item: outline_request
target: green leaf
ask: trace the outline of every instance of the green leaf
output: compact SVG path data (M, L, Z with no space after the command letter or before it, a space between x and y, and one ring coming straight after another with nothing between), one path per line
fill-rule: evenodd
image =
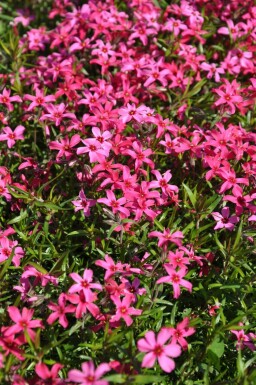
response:
M9 223L9 225L17 223L21 221L27 217L28 215L27 211L22 212L21 210L21 214L13 219L7 222L8 225Z
M194 194L191 189L184 183L181 185L183 185L186 191L193 206L195 209L196 201L196 197L197 193L195 190Z
M164 378L163 376L153 375L136 375L138 376L134 377L134 384L149 384L158 383L164 380Z
M186 98L190 98L200 92L202 88L207 81L206 79L202 79L202 80L198 82L195 86L195 87L191 88L193 89L186 93L184 93L183 98L186 97Z
M104 377L104 380L109 381L111 381L111 383L116 383L121 384L125 382L126 380L126 376L121 374L114 374L112 375L111 375Z
M220 337L218 336L216 337L215 337L213 341L208 347L207 351L209 351L213 353L219 358L221 358L224 352L225 344L224 346L224 341L220 340Z
M237 247L241 241L241 237L243 225L243 220L241 219L239 227L237 231L237 232L234 244L233 243L232 251L234 251Z

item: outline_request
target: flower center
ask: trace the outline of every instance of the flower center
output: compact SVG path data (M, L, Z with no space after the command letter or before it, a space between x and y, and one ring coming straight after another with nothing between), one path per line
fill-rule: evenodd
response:
M163 352L163 348L159 345L156 345L153 351L156 356L160 356Z

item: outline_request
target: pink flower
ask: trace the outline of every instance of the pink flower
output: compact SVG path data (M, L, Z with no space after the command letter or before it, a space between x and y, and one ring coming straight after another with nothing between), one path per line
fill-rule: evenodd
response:
M243 329L239 330L230 330L237 338L236 346L237 350L242 349L246 346L251 350L254 351L256 350L255 342L254 342L256 338L256 335L252 333L248 333L250 334L246 335ZM243 322L242 324L240 321L239 326L243 327Z
M195 333L195 329L191 327L189 327L189 319L190 318L186 317L178 324L177 324L176 328L172 327L168 328L169 331L172 337L172 342L174 343L178 342L184 350L187 349L188 345L188 344L184 337L187 337Z
M22 102L22 100L18 95L10 97L11 91L4 88L3 92L0 95L0 104L5 104L9 111L13 111L14 107L13 108L12 102L16 101L17 102Z
M120 262L118 262L115 264L112 258L106 254L105 257L105 261L101 260L96 260L95 264L105 269L106 269L106 274L105 272L104 280L108 280L110 277L116 273L123 273L124 269L124 267L122 263Z
M66 108L65 104L64 103L60 103L62 104L56 105L50 104L46 106L47 112L49 113L41 115L40 121L47 120L53 121L57 127L58 126L59 126L63 119L64 118L66 117L71 119L75 119L77 117L72 113L65 112Z
M34 310L25 308L26 307L23 308L21 314L18 308L14 306L9 306L8 308L8 312L10 317L15 323L15 325L11 326L5 331L5 335L8 336L22 332L26 331L33 342L35 339L36 333L31 329L38 328L43 328L43 325L41 320L32 320L33 314L34 314Z
M173 265L166 263L168 264L164 264L164 267L168 274L168 276L161 277L161 278L157 280L157 284L168 282L172 283L173 287L174 294L173 295L174 298L178 298L181 294L180 290L180 286L187 288L189 292L192 292L192 284L188 281L183 279L183 278L187 273L187 268L185 267L181 267L180 270L176 271L172 266Z
M64 156L65 158L69 160L71 158L74 151L72 148L76 146L80 141L81 140L79 135L78 134L74 134L70 139L67 137L60 139L60 142L56 140L49 143L49 148L52 149L57 150L59 151L57 155L56 154L56 159L58 159Z
M178 246L180 246L183 244L182 243L181 239L185 237L184 236L181 231L177 231L173 233L171 233L170 229L164 229L163 232L155 231L149 233L148 236L149 238L153 237L157 237L158 239L158 247L161 247L169 243L169 242L174 243Z
M77 284L72 285L69 290L69 293L74 293L78 292L83 291L86 298L92 294L94 293L90 289L95 289L102 290L102 288L101 284L93 283L91 283L93 278L93 271L90 269L85 269L82 277L76 273L71 273L70 276L76 283Z
M86 153L88 153L90 160L91 163L102 161L104 161L107 156L108 158L109 152L109 148L102 148L102 145L97 139L93 138L89 138L81 141L86 146L82 147L78 147L77 152L78 155Z
M211 214L217 222L216 227L215 225L214 230L218 229L225 228L231 231L234 229L235 225L235 224L239 222L239 218L238 217L234 215L230 217L230 211L229 207L224 207L221 212L221 214L218 212L212 212L212 214Z
M100 313L98 306L93 303L93 302L97 300L97 294L91 292L87 293L86 298L83 290L80 290L79 294L69 294L67 295L67 299L72 303L76 305L75 310L75 314L76 318L82 318L85 313L86 315L87 311L87 310L95 317L99 315Z
M119 212L124 218L129 217L130 213L130 211L126 208L122 206L126 203L126 198L123 197L117 200L114 194L111 190L107 190L106 193L107 194L107 198L101 198L97 200L99 203L103 203L112 208L113 213L115 214Z
M25 131L25 127L20 125L16 127L14 131L9 127L7 126L3 128L3 134L0 134L0 141L7 141L7 144L8 148L14 147L16 140L22 140L24 139L23 132Z
M53 312L47 319L47 323L51 325L58 319L59 319L60 326L61 325L65 328L69 327L68 326L68 321L65 314L68 313L74 313L76 308L72 305L66 305L66 295L63 293L61 293L58 300L58 305L51 302L48 306L49 309L53 311Z
M35 277L34 281L33 282L33 286L40 285L41 285L44 287L50 282L57 286L58 282L58 279L55 277L48 274L46 273L48 272L43 273L39 271L32 266L27 265L27 266L24 267L24 271L21 276L22 278Z
M213 89L213 91L219 95L221 97L215 102L215 106L218 106L222 104L227 104L229 108L229 112L230 114L234 114L236 109L237 106L238 108L238 103L244 102L243 101L243 97L238 94L239 92L239 86L240 86L234 79L231 84L228 80L224 79L225 83L226 84L221 86L217 89Z
M131 104L127 103L126 107L120 108L118 112L119 112L120 118L124 124L132 120L133 119L137 121L137 122L141 122L144 120L144 116L145 106L142 106L144 105L138 107L134 104Z
M40 362L41 363L36 364L35 369L36 374L42 379L46 381L47 384L48 382L52 385L56 385L60 383L60 379L57 378L59 370L64 366L58 363L54 364L50 370L48 368L44 363Z
M159 364L163 371L169 373L174 370L175 366L175 362L172 358L178 357L181 353L181 349L179 345L171 342L165 346L166 342L170 339L171 335L167 328L162 328L158 334L157 339L153 331L148 331L145 335L145 337L139 340L137 344L139 351L148 353L144 357L142 363L142 367L146 367L149 368L153 367L157 359Z
M81 371L74 369L68 372L68 378L70 381L79 383L81 385L109 385L108 381L107 381L100 379L105 373L111 370L110 366L106 363L101 364L95 369L94 365L92 361L90 361L82 364L82 371Z
M135 151L127 149L125 153L129 155L134 159L135 159L135 168L136 170L143 165L143 163L147 164L150 168L154 168L154 162L148 158L149 156L153 154L153 151L150 149L143 150L142 144L138 141L134 141L132 145L132 146L134 150Z
M28 100L32 102L29 106L27 110L27 111L31 111L32 110L36 107L40 106L41 107L47 107L47 104L45 103L54 102L55 100L55 96L51 95L45 96L44 93L37 88L36 89L36 94L35 96L28 94L24 95L24 100Z
M131 315L141 315L142 311L143 310L137 309L133 308L135 307L130 307L131 303L134 301L133 296L128 294L121 300L119 297L115 296L111 296L112 301L113 301L116 306L116 313L111 319L111 321L118 321L122 318L123 318L127 326L130 326L133 322Z
M83 210L85 216L88 217L91 215L90 208L96 205L96 200L86 198L86 197L83 190L82 189L79 193L79 199L72 201L72 203L75 207L75 212L80 211L78 210Z

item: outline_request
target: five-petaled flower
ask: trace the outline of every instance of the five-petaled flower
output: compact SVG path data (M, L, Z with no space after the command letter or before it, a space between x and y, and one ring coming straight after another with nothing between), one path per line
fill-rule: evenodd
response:
M171 358L175 358L181 355L181 349L179 345L173 342L166 344L171 337L170 331L166 328L162 328L156 337L154 331L148 331L145 335L145 337L139 340L137 344L139 351L147 353L144 357L142 363L142 367L150 368L153 367L156 361L157 360L162 370L168 373L174 370L175 366L175 361Z

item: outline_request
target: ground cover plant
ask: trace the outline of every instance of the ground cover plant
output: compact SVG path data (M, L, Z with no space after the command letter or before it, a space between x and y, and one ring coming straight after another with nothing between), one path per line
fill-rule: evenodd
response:
M151 384L174 385L256 385L255 225L256 219L256 134L255 130L256 66L256 7L253 1L197 0L192 1L138 0L77 1L65 0L0 1L0 322L0 383L4 385L65 385Z

